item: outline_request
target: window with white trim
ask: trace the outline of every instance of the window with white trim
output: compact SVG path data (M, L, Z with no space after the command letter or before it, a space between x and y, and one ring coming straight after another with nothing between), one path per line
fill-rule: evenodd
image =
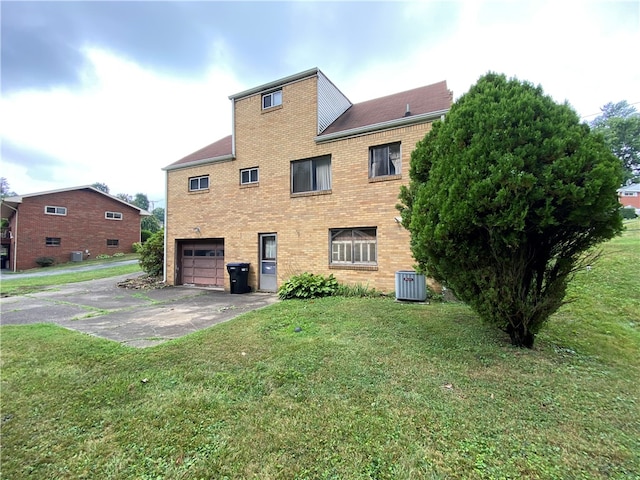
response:
M257 166L253 168L241 169L240 172L240 184L243 185L258 183L259 181L259 170Z
M194 177L189 178L189 191L193 191L208 190L209 188L209 175Z
M633 192L625 191L624 193L623 191L623 196L628 196L635 197L639 194L637 192Z
M331 155L302 160L291 161L291 193L298 193L331 190Z
M122 220L123 218L123 214L120 212L116 212L106 211L105 213L105 217L106 219L115 220Z
M107 239L106 241L107 247L118 247L119 245L119 239Z
M278 106L282 104L282 90L278 90L262 95L262 108L263 110Z
M333 265L377 265L377 229L373 227L365 228L330 229L330 250L331 258L330 263Z
M45 244L47 246L60 246L61 244L61 238L59 237L46 237Z
M401 159L401 146L400 142L390 144L370 147L369 152L369 178L373 178L387 176L400 175L402 170Z
M54 206L45 206L45 214L54 215L59 215L63 216L67 215L67 209L66 207Z

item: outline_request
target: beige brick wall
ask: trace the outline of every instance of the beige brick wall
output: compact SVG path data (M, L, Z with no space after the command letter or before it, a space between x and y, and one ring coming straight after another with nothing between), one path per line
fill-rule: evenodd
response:
M262 113L260 94L238 100L235 108L236 160L170 171L167 176L168 193L167 212L167 282L176 284L176 241L182 239L225 238L225 262L244 261L251 263L249 282L255 289L258 283L258 233L278 233L278 285L294 274L308 271L325 275L332 273L340 282L365 284L383 291L394 291L395 271L411 269L414 264L409 247L409 234L393 219L399 215L395 207L401 184L407 184L411 150L430 128L430 124L415 125L358 137L321 144L315 142L317 123L316 109L317 99L316 78L312 77L283 86L283 106ZM329 268L329 228L377 227L378 263L376 270L366 269ZM330 194L302 196L290 196L290 161L331 153L332 189ZM398 141L402 143L402 177L388 181L370 182L368 178L369 147ZM258 186L244 187L239 186L239 170L259 166L260 181ZM207 192L188 193L188 177L209 174L210 188ZM224 287L229 288L229 279L226 275Z

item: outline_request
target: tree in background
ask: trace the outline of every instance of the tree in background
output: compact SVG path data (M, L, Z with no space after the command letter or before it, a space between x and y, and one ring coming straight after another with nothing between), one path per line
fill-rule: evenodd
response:
M514 345L532 348L536 334L549 318L563 303L568 282L594 246L619 234L622 224L616 193L622 179L621 163L606 146L601 136L593 134L569 106L557 104L539 87L494 73L488 73L454 104L443 122L437 122L411 154L410 185L400 190L402 224L411 231L411 248L421 270L453 290L457 297L471 306L482 319L506 331Z
M129 202L136 206L146 211L148 211L149 207L149 201L147 195L142 193L136 193L134 198L132 202Z
M165 223L164 222L165 209L160 207L158 207L153 209L152 213L160 223L161 224Z
M127 203L132 204L133 204L133 198L131 195L124 193L119 193L115 195L116 197L117 198Z
M5 199L3 198L10 197L18 195L10 189L10 186L8 180L4 177L0 177L0 198Z
M160 223L155 216L151 215L152 216L145 216L141 221L141 230L147 230L152 233L158 232L161 228Z
M106 183L101 183L97 182L91 185L91 186L103 192L104 193L109 194L109 188Z
M625 169L625 181L640 181L640 113L626 101L615 103L608 103L601 108L602 114L594 119L590 124L593 130L603 135L606 143L614 154L621 160Z

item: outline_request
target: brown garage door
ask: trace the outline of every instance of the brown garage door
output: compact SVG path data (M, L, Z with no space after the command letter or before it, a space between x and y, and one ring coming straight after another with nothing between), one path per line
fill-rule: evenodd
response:
M182 256L181 260L182 266L182 283L196 285L222 287L224 286L224 241L220 239L218 240L212 240L205 243L184 243L181 248Z

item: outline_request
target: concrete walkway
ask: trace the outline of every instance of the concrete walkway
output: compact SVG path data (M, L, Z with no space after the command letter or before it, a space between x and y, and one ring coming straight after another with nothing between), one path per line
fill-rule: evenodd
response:
M120 288L115 284L136 275L127 274L122 276L63 285L41 292L21 296L0 298L0 325L11 325L41 323L54 323L63 327L120 342L133 347L148 347L162 343L231 319L243 313L267 306L277 301L277 295L269 293L230 294L220 291L187 287L168 287L152 290L140 290Z

